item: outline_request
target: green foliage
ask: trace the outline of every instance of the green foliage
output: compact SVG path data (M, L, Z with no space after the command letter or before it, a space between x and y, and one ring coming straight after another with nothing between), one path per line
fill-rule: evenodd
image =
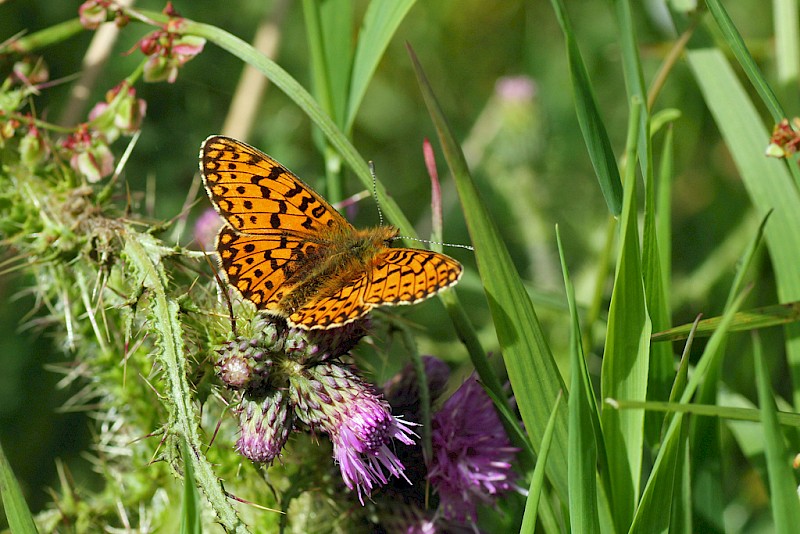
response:
M797 114L798 24L780 20L773 35L762 3L708 0L692 11L676 2L659 14L632 2L449 2L310 0L286 6L243 1L175 3L184 19L160 12L156 1L120 11L96 1L81 22L74 4L29 11L11 4L2 20L0 112L0 237L4 246L0 292L8 303L21 288L22 298L0 336L0 434L0 485L6 521L13 531L84 532L103 526L191 532L225 531L350 532L385 526L381 494L363 506L344 488L326 436L293 435L276 465L258 468L235 451L237 397L215 377L214 358L227 341L261 335L253 307L218 286L203 250L186 230L206 204L196 173L197 146L222 123L240 69L249 65L274 86L261 103L251 141L306 176L323 175L327 198L337 201L374 186L367 160L377 161L376 196L388 220L410 239L429 232L428 182L417 150L425 136L436 136L450 174L442 182L447 241L472 244L475 253L452 252L467 268L461 284L436 302L376 316L370 343L362 342L351 356L380 385L412 359L419 374L424 367L419 354L441 355L462 376L475 369L518 449L519 487L530 488L526 504L514 493L479 511L478 528L552 532L791 532L800 519L797 486L790 459L797 451L800 395L800 168L789 147L783 160L764 156L773 124ZM86 77L88 101L70 95L93 33L83 29L89 15L125 23L95 81ZM33 397L48 397L50 387L30 366L57 375L69 395L52 401L67 411L85 413L92 440L67 450L65 434L46 431L64 415L29 408ZM273 9L280 15L281 56L269 59L244 40ZM173 43L180 57L138 55ZM775 0L781 17L797 17L796 6ZM38 333L47 346L41 355L25 344ZM357 222L375 224L372 207L361 207ZM430 456L430 427L418 431ZM106 106L89 120L87 102ZM422 407L426 423L437 406ZM50 83L36 54L50 66Z

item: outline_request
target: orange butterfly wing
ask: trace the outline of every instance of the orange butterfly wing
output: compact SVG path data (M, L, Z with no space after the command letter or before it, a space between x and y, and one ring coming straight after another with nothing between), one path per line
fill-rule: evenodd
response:
M230 283L259 308L281 313L279 301L293 287L288 281L323 254L328 243L326 235L354 232L354 228L322 198L287 169L261 151L234 139L221 136L211 136L203 143L200 153L200 167L206 189L215 208L227 223L217 236L217 247L223 269Z
M325 232L353 232L354 228L328 203L290 171L259 150L237 140L221 136L211 136L201 145L200 166L206 189L216 209L233 229L246 234L290 235L324 241Z
M377 255L372 268L348 283L335 294L312 300L289 317L290 321L306 328L328 328L349 323L369 312L372 308L384 305L404 305L416 303L456 284L461 277L462 267L456 260L439 253L420 249L389 248Z
M429 297L455 284L462 274L461 264L444 255L426 250L389 248L383 245L396 235L396 230L386 227L358 232L328 203L287 169L262 152L240 141L222 136L210 136L201 146L200 167L206 189L213 204L226 223L217 236L217 250L228 281L259 308L284 316L290 325L311 329L339 327L358 319L377 306L411 304ZM351 248L374 247L374 254L363 267L340 260L353 259ZM318 277L316 268L323 264L327 266Z

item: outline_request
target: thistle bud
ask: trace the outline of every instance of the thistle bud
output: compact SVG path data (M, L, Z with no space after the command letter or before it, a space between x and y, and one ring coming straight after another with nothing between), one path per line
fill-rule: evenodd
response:
M245 457L255 462L264 463L270 463L279 455L289 436L293 425L293 413L288 397L281 390L271 390L266 395L256 398L251 398L246 394L240 406L240 436L236 445L237 450Z

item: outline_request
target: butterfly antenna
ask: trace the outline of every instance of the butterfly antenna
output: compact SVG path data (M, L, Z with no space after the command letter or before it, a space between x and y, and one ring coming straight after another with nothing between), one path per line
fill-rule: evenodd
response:
M471 251L475 251L473 247L468 245L448 243L422 239L418 238L403 236L398 236L392 239L395 240L407 240L419 242L434 245L444 246L458 248L466 249Z
M376 175L374 162L370 160L369 163L369 167L370 173L372 177L373 195L377 209L379 217L379 226L383 226L383 216L378 197L377 188L377 179Z

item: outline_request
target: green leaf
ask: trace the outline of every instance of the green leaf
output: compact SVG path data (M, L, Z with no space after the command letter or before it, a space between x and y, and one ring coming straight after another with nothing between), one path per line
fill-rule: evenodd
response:
M558 410L561 404L561 394L559 394L547 423L539 449L539 453L532 477L522 522L521 532L534 532L535 528L539 503L544 487L545 469L548 459L553 437L558 414Z
M789 534L795 532L800 524L800 502L798 502L797 487L788 459L789 455L784 445L784 438L780 430L777 417L775 402L769 380L769 371L764 362L762 347L758 336L755 332L753 336L755 375L764 434L766 446L765 451L771 499L772 514L775 522L775 531L779 534Z
M652 330L645 299L637 223L636 194L636 169L635 164L637 139L639 134L639 110L641 103L636 99L633 104L629 122L626 175L622 215L620 221L620 247L609 311L608 324L601 374L601 398L645 400L647 392L649 357L649 338ZM609 464L609 474L613 496L612 508L617 529L623 529L630 525L638 498L642 460L644 412L604 410L601 417Z
M647 165L642 165L645 182L645 197L643 235L642 266L647 309L654 329L661 330L669 328L671 324L668 298L666 292L665 277L661 267L665 264L660 256L662 249L659 244L657 202L656 186L654 182L654 166L652 160L652 141L649 135L643 137L647 149L639 151L648 159ZM670 346L664 344L651 346L650 365L647 392L647 398L651 400L664 400L668 398L674 376L673 354ZM649 443L657 443L663 421L660 414L646 414L646 425L647 439ZM645 132L652 131L648 120L643 126Z
M344 120L345 106L348 95L353 54L352 48L353 16L354 7L352 0L304 0L303 5L314 83L314 91L323 107L341 129Z
M756 330L768 327L793 323L800 321L800 301L790 303L773 305L756 308L740 312L734 316L730 331L745 331ZM692 327L690 323L652 334L651 341L673 341L685 339ZM712 334L718 326L721 320L719 316L701 320L698 325L697 336L706 337Z
M33 518L11 467L0 444L0 494L8 523L12 533L17 534L34 534L38 532L33 520Z
M685 444L682 413L675 413L670 420L650 474L648 478L638 507L632 523L631 532L649 533L666 531L670 527L669 520L672 515L670 508L674 499L675 476L682 476L681 480L685 480L680 472L681 458L685 453ZM709 368L721 357L728 335L728 328L734 315L747 294L741 294L728 306L718 329L711 337L680 399L680 404L688 405Z
M348 134L351 130L367 88L390 41L403 19L414 4L416 0L372 0L367 8L359 35L358 42L353 63L349 97L343 129Z
M550 0L566 40L567 52L578 121L588 150L589 156L599 181L601 190L610 211L615 216L620 214L623 196L619 172L609 138L599 111L593 89L562 0Z
M468 169L463 153L455 141L435 96L413 51L408 48L428 111L431 116L448 165L455 180L475 252L476 259L500 346L517 403L526 429L535 447L542 442L546 424L559 392L565 388L530 299L493 220L482 202ZM547 464L548 477L563 500L567 498L567 414L565 408L560 408L558 414L551 461Z
M775 123L780 122L786 115L774 93L764 77L746 46L744 40L721 3L717 0L707 0L706 4L709 10L721 31L725 40L750 81L767 107Z
M201 512L199 500L199 496L196 485L189 449L185 441L186 440L182 440L182 450L184 471L183 486L183 494L181 520L181 534L202 534Z
M583 352L579 321L573 286L566 266L566 262L559 232L556 227L557 239L571 322L570 346L571 382L568 409L569 414L568 471L570 491L569 496L569 509L570 525L581 525L581 531L589 533L600 532L598 509L597 481L598 447L603 450L603 465L607 464L603 444L598 445L598 440L602 440L602 435L594 392Z

